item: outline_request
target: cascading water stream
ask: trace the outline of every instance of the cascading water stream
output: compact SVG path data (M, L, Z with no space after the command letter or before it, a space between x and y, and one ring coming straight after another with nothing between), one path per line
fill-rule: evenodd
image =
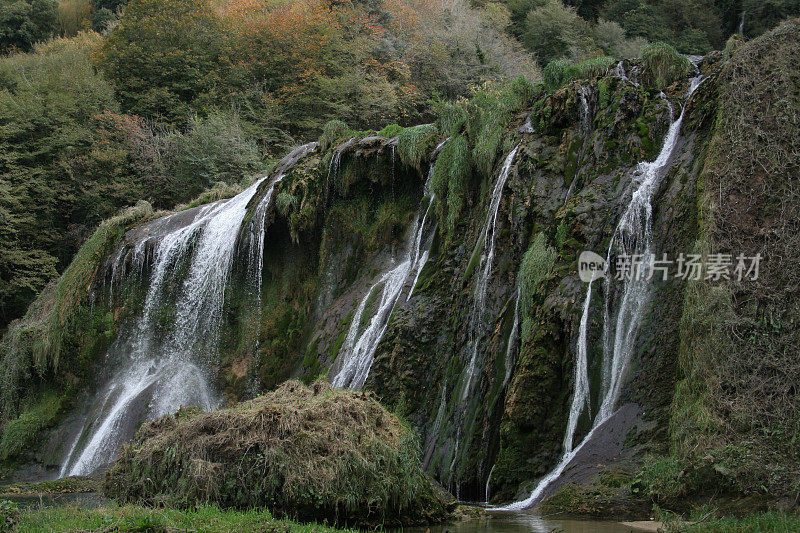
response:
M580 326L574 375L575 387L563 445L563 455L554 469L541 480L528 498L495 510L522 510L536 503L546 488L559 477L584 445L592 439L596 430L611 418L619 398L633 352L635 339L642 321L652 286L648 274L649 263L643 261L641 275L635 275L623 280L622 294L612 336L609 303L612 290L610 278L606 277L603 356L604 373L601 405L590 430L577 447L573 447L578 420L589 403L589 392L587 331L591 306L592 281L588 285ZM621 254L649 258L652 253L652 199L676 146L686 109L685 105L678 119L671 122L660 153L655 161L639 163L634 175L636 189L613 234L606 261L609 266L613 258ZM702 75L691 80L687 98L691 96L702 81Z
M112 462L120 445L130 439L140 422L175 411L182 406L195 405L207 410L217 406L217 398L202 369L213 360L218 344L226 288L232 268L240 231L250 202L266 178L262 178L235 197L199 207L190 223L173 228L171 222L186 214L179 212L156 221L165 231L146 236L126 254L124 245L111 266L111 285L125 269L126 256L130 254L131 274L141 273L150 256L152 265L142 313L130 330L121 332L106 353L104 367L112 369L112 374L93 403L91 412L65 458L60 475L88 475ZM255 258L255 254L263 251L264 225L251 236L248 253L249 262L255 261L258 269L259 286L262 261ZM277 174L257 211L267 211L274 186L286 171ZM284 161L314 149L311 144L293 151ZM165 310L175 310L166 327L162 324Z
M343 362L341 367L332 380L333 386L360 389L364 384L370 372L376 350L385 331L392 313L409 278L413 275L413 283L406 300L410 298L421 271L428 259L433 232L428 231L428 218L434 199L429 193L433 172L433 162L431 164L424 188L425 196L416 216L405 245L403 260L381 276L377 282L372 285L356 309L339 355ZM374 300L374 293L381 290L376 309L365 329L360 332L360 327L368 303ZM437 147L435 154L439 152L446 140Z
M477 278L469 329L469 341L471 349L470 359L465 374L466 379L462 388L461 401L465 401L471 393L477 366L478 352L478 341L483 332L484 326L484 314L486 310L486 298L494 261L497 218L504 188L519 147L518 145L508 154L502 166L493 188L487 219L478 241L478 246L482 246L485 252Z
M582 163L592 132L592 122L591 111L588 100L587 87L580 85L578 88L578 92L581 103L580 115L581 127L581 133L583 140L580 151L577 158L578 165ZM573 178L568 189L564 202L566 204L571 196L577 181L577 168L576 174Z

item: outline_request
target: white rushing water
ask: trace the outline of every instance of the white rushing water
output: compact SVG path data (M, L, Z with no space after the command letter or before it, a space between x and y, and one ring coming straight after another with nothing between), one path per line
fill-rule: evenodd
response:
M589 392L587 332L591 308L592 281L588 286L580 325L574 376L575 386L563 446L563 454L556 467L541 480L528 498L497 509L502 510L522 510L536 503L546 488L559 477L584 445L591 440L596 430L612 416L618 402L634 349L634 342L644 316L652 285L648 275L649 264L644 260L641 275L623 279L621 289L622 297L614 320L609 309L610 295L612 291L610 275L606 277L605 294L602 401L589 432L577 447L573 447L578 421L583 412L589 405ZM678 140L685 112L685 106L678 119L672 121L656 161L639 163L634 175L635 191L613 234L606 262L610 266L613 258L623 254L650 257L653 251L652 199L670 161ZM692 95L701 82L703 77L699 76L691 80L688 96Z
M405 245L402 260L385 273L372 285L358 305L337 358L343 361L339 370L332 380L333 387L360 389L364 384L370 372L376 350L385 331L392 313L408 280L413 276L413 282L407 298L409 300L421 272L428 259L433 232L429 230L429 217L434 197L429 194L433 171L433 162L431 164L424 188L425 196L415 218ZM361 324L366 311L372 311L372 316L365 328L361 331ZM439 145L434 153L438 153L446 140ZM376 306L374 310L366 308L371 303Z
M484 255L482 257L473 297L473 304L470 321L469 338L471 353L465 375L466 379L462 388L461 397L462 403L471 393L474 380L477 370L477 362L479 349L478 342L484 327L484 314L486 310L486 300L489 282L491 278L495 253L497 219L504 188L519 147L518 145L506 157L494 185L485 226L483 228L478 241L478 246L483 246Z
M131 252L131 275L142 272L150 254L152 266L142 313L131 329L120 334L106 353L104 366L113 369L111 377L95 399L91 412L65 459L59 476L87 475L112 462L121 444L129 439L142 421L173 412L183 406L199 406L206 410L215 408L218 401L203 369L212 361L218 347L226 287L231 273L240 230L247 213L247 206L258 190L264 177L233 198L198 207L190 223L170 229L170 222L183 215L176 213L158 221L165 231L142 239ZM265 213L271 200L274 186L284 176L282 171L273 181L256 211L256 218L262 226L251 234L247 259L259 269L254 274L260 290L260 270L264 262L257 254L263 254ZM125 269L126 254L121 250L115 257L111 270L112 285ZM293 152L284 161L299 153L306 155L314 146L306 145ZM165 309L175 313L164 320Z

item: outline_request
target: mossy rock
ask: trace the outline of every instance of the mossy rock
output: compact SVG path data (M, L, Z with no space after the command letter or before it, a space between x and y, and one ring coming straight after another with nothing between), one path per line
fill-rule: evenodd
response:
M267 507L270 511L304 521L318 521L360 527L416 525L440 522L449 518L456 501L422 472L419 460L419 444L415 434L367 393L333 389L327 382L319 381L308 387L297 381L287 381L277 390L227 409L188 417L165 416L143 426L130 444L124 447L116 464L107 472L102 492L118 501L189 508L201 502L242 509Z

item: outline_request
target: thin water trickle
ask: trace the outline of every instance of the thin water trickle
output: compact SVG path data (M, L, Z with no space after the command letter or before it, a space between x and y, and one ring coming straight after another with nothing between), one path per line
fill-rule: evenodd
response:
M415 217L405 245L403 260L386 272L373 284L359 303L337 358L343 361L339 370L332 380L333 386L359 389L364 385L371 369L376 349L382 338L394 309L409 279L413 274L413 283L405 300L410 298L423 267L428 260L433 231L429 230L429 215L434 197L427 195L433 175L433 162L431 164L424 188L426 194ZM370 301L377 302L377 307L368 324L362 331L361 323ZM392 150L392 163L394 166L394 145ZM435 154L444 144L446 140L437 147ZM379 300L373 295L380 290Z
M492 272L496 245L496 234L497 220L504 189L517 153L520 146L516 146L506 157L493 187L486 223L478 240L478 246L483 246L484 253L478 273L474 292L469 331L470 359L465 371L465 379L461 394L461 401L464 402L471 393L477 369L477 363L479 352L478 341L483 334L485 328L484 317L488 287Z
M578 180L578 169L582 162L591 138L592 130L592 119L591 110L589 105L587 92L589 89L581 84L578 88L578 93L581 104L580 114L581 128L581 133L583 140L577 159L578 168L575 169L575 173L568 189L564 202L565 206L570 198Z

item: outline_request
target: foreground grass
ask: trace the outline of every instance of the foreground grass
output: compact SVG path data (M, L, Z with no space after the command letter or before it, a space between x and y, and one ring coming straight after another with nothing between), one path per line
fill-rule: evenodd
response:
M268 510L235 511L231 510L223 510L215 506L200 506L194 510L154 509L131 505L122 506L111 504L105 507L89 509L74 506L58 507L36 510L27 510L19 513L15 531L19 533L35 533L73 531L99 531L150 532L154 533L180 531L203 532L260 532L325 533L342 531L322 525L314 524L299 524L291 521L275 519Z
M730 518L713 519L692 523L667 523L667 532L672 533L771 533L796 532L800 530L800 515L772 511L750 515L740 518Z

